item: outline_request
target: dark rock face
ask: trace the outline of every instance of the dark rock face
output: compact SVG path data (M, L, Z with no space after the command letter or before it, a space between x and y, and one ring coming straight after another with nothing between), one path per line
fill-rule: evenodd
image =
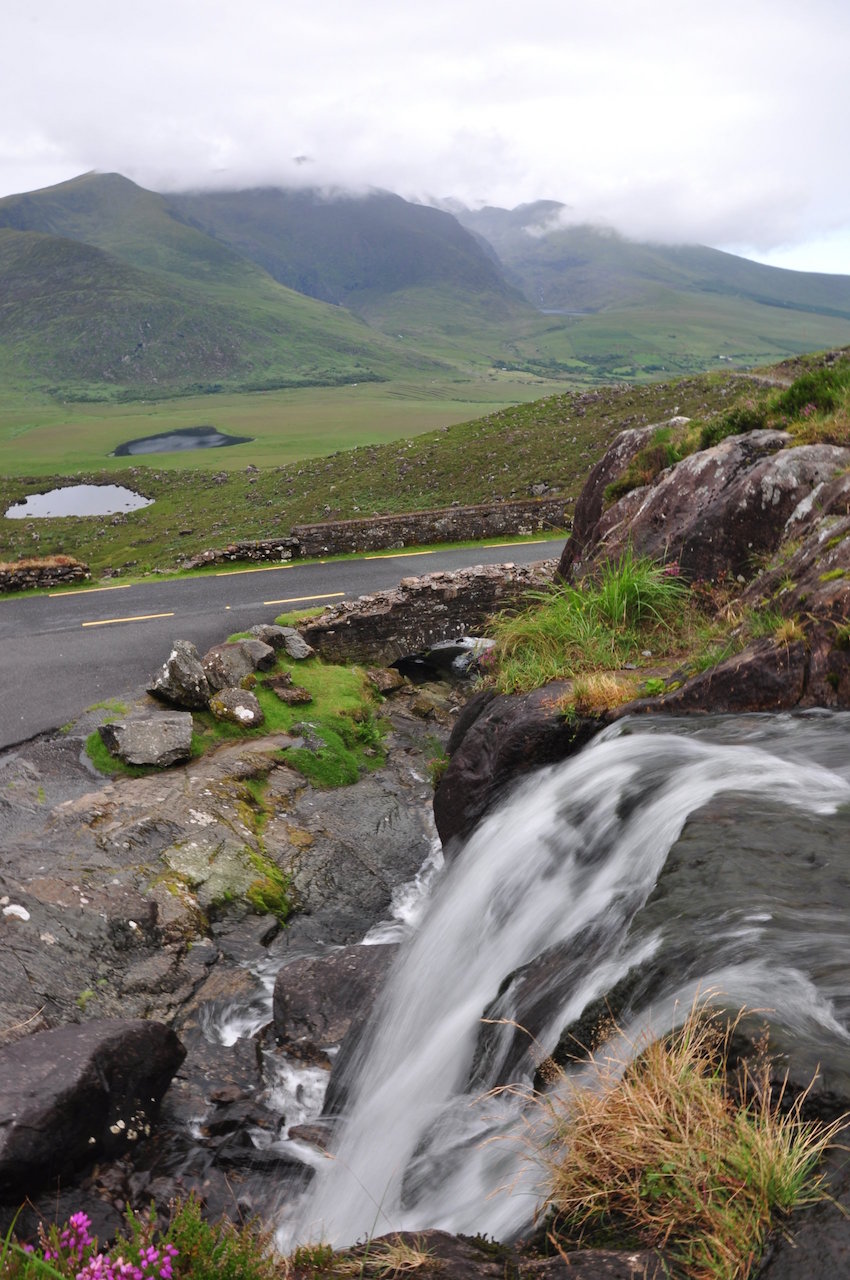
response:
M742 652L687 681L682 688L656 698L640 700L616 709L612 720L640 711L682 713L711 711L717 713L765 712L788 710L803 704L808 672L808 659L805 645L801 641L788 645L779 644L768 638L755 642Z
M189 712L160 713L155 716L136 716L102 725L99 729L100 736L112 755L129 764L165 767L189 759L191 750L192 717Z
M620 432L606 452L591 470L576 504L572 530L557 568L556 577L566 579L572 576L573 567L583 561L586 549L592 545L596 528L603 514L605 506L604 493L607 486L622 475L631 461L661 426L670 425L670 421L639 428L632 428Z
M211 691L196 648L190 641L178 640L173 643L171 654L148 686L148 691L154 696L173 705L190 709L203 709L208 705Z
M341 1043L355 1022L360 1025L366 1021L384 984L392 961L398 949L396 944L347 946L323 955L296 960L284 966L278 973L274 990L274 1024L277 1038L286 1050L295 1055L329 1062L324 1051Z
M492 803L504 794L504 789L511 780L541 766L564 758L589 741L598 728L598 721L567 720L559 702L570 687L566 682L556 682L522 696L486 694L468 704L449 741L450 763L438 786L434 800L434 811L437 828L444 845L454 839L465 839Z
M61 1027L36 1034L0 1050L0 1195L19 1202L31 1191L101 1155L114 1156L148 1134L163 1095L185 1054L175 1032L159 1023L139 1020L95 1022Z

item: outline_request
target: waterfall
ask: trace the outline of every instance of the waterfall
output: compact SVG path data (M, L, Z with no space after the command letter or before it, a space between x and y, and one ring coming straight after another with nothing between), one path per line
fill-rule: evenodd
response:
M689 817L720 797L745 797L747 806L806 815L829 815L850 800L850 785L835 769L791 759L787 740L768 749L744 741L710 742L689 728L682 736L634 724L625 732L603 735L576 757L533 775L481 824L439 882L419 931L405 947L347 1073L348 1103L331 1156L322 1163L285 1243L324 1239L338 1246L384 1231L431 1227L508 1237L528 1224L541 1194L534 1165L523 1156L523 1086L530 1082L536 1062L552 1050L561 1030L630 970L651 964L671 931L662 912L634 928ZM764 950L771 912L733 892L731 904L717 915L717 954L707 962L703 978L739 1001L773 999L779 981L801 1018L848 1040L828 994L818 994L795 953L773 961ZM521 1037L512 1022L513 973L546 955L555 957L554 1004L505 1076L508 1047ZM686 1000L699 983L683 967L681 989L667 989L643 1022L662 1030L673 1021L676 994ZM487 1053L481 1054L482 1012L490 1007L505 1022L490 1030ZM717 826L717 857L730 855L728 828Z

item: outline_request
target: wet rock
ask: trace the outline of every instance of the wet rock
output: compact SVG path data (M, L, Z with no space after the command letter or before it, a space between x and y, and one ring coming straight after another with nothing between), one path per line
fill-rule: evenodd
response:
M251 691L232 688L223 688L210 699L209 710L216 719L237 724L247 729L256 727L264 722L264 714L256 696Z
M190 712L174 712L147 716L139 715L101 725L98 731L110 754L129 764L154 766L162 768L187 760L190 755L193 724Z
M416 1232L403 1232L375 1238L346 1251L346 1256L361 1264L363 1277L370 1279L386 1273L393 1262L416 1256L416 1266L406 1268L422 1280L502 1280L507 1276L539 1277L543 1280L660 1280L669 1274L658 1254L644 1250L573 1250L554 1257L525 1256L520 1245L505 1246L484 1237L456 1236L434 1229Z
M246 678L258 670L269 670L275 663L275 650L258 639L251 639L224 643L210 648L201 660L210 690L219 690L236 687Z
M372 946L356 945L341 948L324 955L302 958L284 966L277 975L274 991L274 1026L279 1042L291 1055L330 1063L324 1051L341 1043L355 1022L360 1025L366 1021L384 984L391 963L398 949L394 944Z
M115 1155L149 1133L163 1095L185 1053L174 1031L154 1021L105 1021L62 1027L42 1032L0 1050L0 1194L19 1203L32 1190L102 1155Z
M808 658L805 644L801 641L786 645L764 637L727 660L687 681L681 688L656 698L639 700L616 709L612 718L618 719L626 715L643 711L680 713L693 711L723 713L752 711L761 712L788 710L801 704L807 680Z
M827 1177L826 1190L829 1196L816 1205L798 1210L789 1221L790 1230L775 1233L769 1241L764 1262L758 1272L760 1280L832 1280L847 1273L850 1256L850 1170L844 1145L839 1137L842 1150L835 1149L827 1155L825 1170Z
M203 709L208 705L211 691L196 648L190 641L178 640L173 643L171 652L159 672L148 685L148 691L154 696L173 705L190 709Z
M485 694L471 705L449 740L450 762L438 785L434 798L434 813L438 831L444 844L467 837L490 806L505 795L505 788L512 780L542 765L564 759L585 744L599 728L599 721L564 717L560 701L570 687L564 682L553 683L522 696Z

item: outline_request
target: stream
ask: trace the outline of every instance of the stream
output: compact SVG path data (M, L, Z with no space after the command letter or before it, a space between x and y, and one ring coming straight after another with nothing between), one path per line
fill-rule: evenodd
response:
M633 1045L672 1027L701 992L734 1012L745 1006L771 1025L771 1045L807 1080L820 1064L823 1087L850 1098L850 713L813 712L801 715L627 719L600 734L583 752L524 780L482 824L438 879L420 924L405 946L357 1053L346 1057L348 1102L330 1158L320 1156L311 1186L303 1197L281 1195L280 1246L318 1239L341 1245L381 1232L430 1227L507 1239L528 1227L543 1193L528 1141L536 1120L527 1100L537 1067L587 1007L621 985L617 1016L626 1041Z

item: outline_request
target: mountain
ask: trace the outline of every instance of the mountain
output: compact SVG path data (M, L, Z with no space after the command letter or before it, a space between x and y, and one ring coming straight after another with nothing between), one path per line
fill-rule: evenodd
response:
M783 271L704 247L639 244L597 227L568 225L569 209L553 200L506 209L431 208L379 190L363 194L281 189L157 194L117 174L87 174L57 186L0 200L0 370L8 386L79 398L145 398L216 389L243 390L404 378L419 383L424 397L435 373L461 383L505 370L588 384L770 362L803 351L850 343L850 278Z
M555 201L540 201L507 210L489 206L475 211L453 204L456 219L495 249L508 277L535 306L547 311L577 313L652 304L661 290L697 295L711 294L850 320L850 276L798 272L772 267L704 246L639 243L597 226L568 224L569 208Z
M92 398L122 387L125 395L180 392L219 388L248 389L383 379L434 367L433 362L390 341L348 312L282 286L256 264L172 216L165 199L117 175L86 175L56 187L0 201L0 368L22 385L32 382Z
M508 310L519 302L516 291L508 285L493 253L487 251L448 213L379 190L359 196L341 192L327 194L313 189L291 190L264 188L244 191L195 193L169 197L169 210L184 222L261 266L279 282L308 295L367 314L374 301L406 290L449 285L467 295L488 296Z

